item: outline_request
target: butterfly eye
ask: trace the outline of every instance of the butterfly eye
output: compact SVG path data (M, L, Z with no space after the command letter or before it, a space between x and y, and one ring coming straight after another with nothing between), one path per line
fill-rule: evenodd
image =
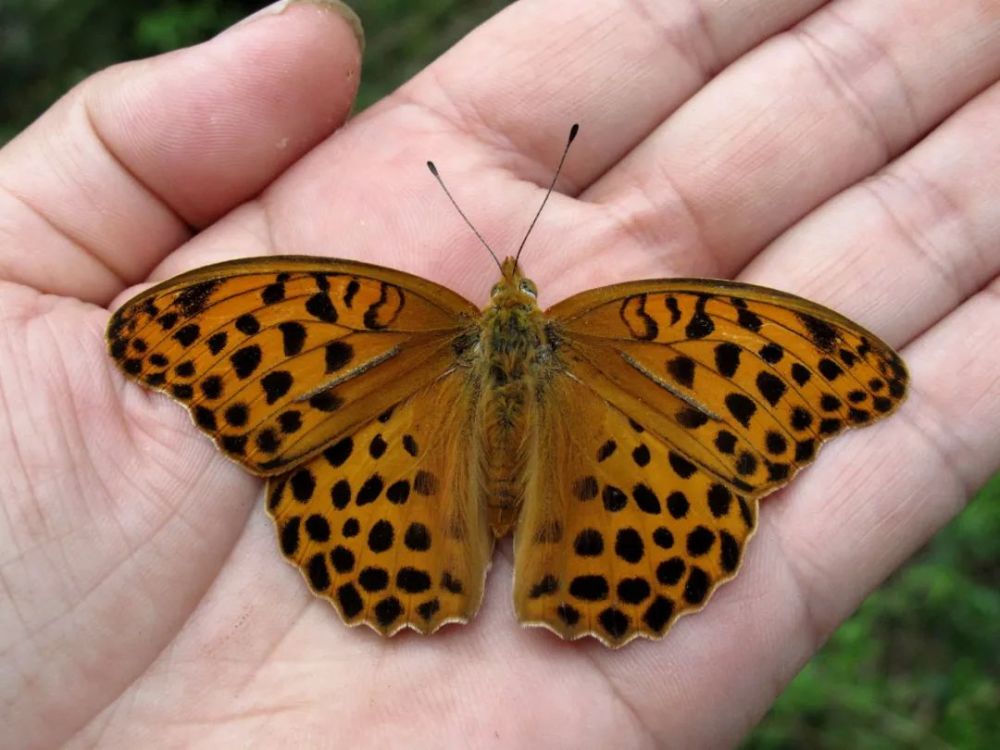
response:
M527 279L523 279L520 283L520 290L524 293L529 295L534 298L537 298L537 288L531 280Z
M490 293L491 297L496 297L500 293L503 288L503 283L496 283L492 288Z

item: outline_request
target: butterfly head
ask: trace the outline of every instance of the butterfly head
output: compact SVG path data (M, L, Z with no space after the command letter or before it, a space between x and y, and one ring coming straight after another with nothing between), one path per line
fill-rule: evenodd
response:
M523 307L534 308L537 303L537 288L534 282L523 276L515 258L507 257L501 266L502 277L493 287L491 291L491 303L497 307Z

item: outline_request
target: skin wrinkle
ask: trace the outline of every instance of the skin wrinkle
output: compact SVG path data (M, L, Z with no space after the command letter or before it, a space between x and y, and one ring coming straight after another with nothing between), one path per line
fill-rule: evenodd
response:
M947 430L945 420L928 419L926 423L939 427L937 431L922 429L910 415L906 414L905 421L913 433L931 448L931 452L938 457L952 479L958 484L965 501L956 508L956 513L971 501L982 483L966 478L960 468L961 462L952 455L956 450L946 447L946 441L937 436L942 431L959 446L958 452L969 454L975 452L957 433ZM910 398L921 403L922 408L933 412L935 417L942 414L932 399L916 387L912 387ZM900 414L904 414L907 410L900 410Z
M84 255L91 259L112 276L122 287L126 286L119 274L109 267L92 251L83 243L61 228L48 216L42 211L34 206L28 198L14 191L12 187L0 183L0 190L16 202L23 206L29 213L36 217L52 230L55 235L65 238ZM3 281L21 285L22 283L11 278L6 267L0 266Z
M8 603L15 615L21 627L21 635L27 634L30 630L16 599L13 595L4 572L5 565L0 566L0 593L4 594L3 601ZM3 658L19 639L11 639L12 645L6 647L0 650L0 658Z
M497 140L498 134L497 130L489 126L488 120L480 111L477 100L471 98L465 107L460 106L436 66L431 66L428 70L428 81L422 81L422 85L432 84L435 90L454 111L454 116L448 116L443 109L431 106L426 94L421 98L409 94L407 85L395 92L401 96L406 95L405 101L425 114L429 114L442 121L454 131L469 137L476 142L489 144L495 147L500 146L503 152L518 151L507 138L506 143L501 145ZM473 120L479 124L478 128L474 125Z
M933 215L934 222L930 224L931 228L947 223L948 219L953 218L957 220L961 242L956 244L974 248L975 254L982 263L987 267L986 254L971 230L969 216L953 198L949 191L924 174L916 165L906 163L905 168L910 178L894 170L890 174L915 193L926 196L939 212ZM934 243L921 241L916 229L912 230L901 221L905 230L915 235L912 239L918 251L928 256L926 260L932 264L953 280L961 300L974 290L974 285L960 276L960 267L946 264L943 259L931 252ZM927 229L922 229L919 234L924 235L929 233Z
M709 80L725 66L717 44L711 34L707 17L699 0L687 0L683 19L678 23L667 26L660 24L650 8L647 0L628 0L628 4L633 10L636 16L643 18L651 26L657 26L662 33L665 41L685 60L692 63L703 83Z
M83 595L68 608L40 626L32 630L29 640L35 643L43 632L77 611L86 603L124 566L135 558L137 554L152 545L175 517L190 527L190 522L183 518L177 506L167 506L170 511L166 517L144 537L144 541L137 547L130 545L130 536L121 525L120 520L115 512L110 514L119 531L128 553L125 557L121 558L90 587L85 591ZM155 663L159 656L184 630L185 621L180 623L163 648L155 654L145 664L137 666L134 679L123 686L119 692L109 696L104 704L94 708L93 716L100 716L104 708L120 699L135 681L143 676L151 664ZM137 486L128 475L123 474L121 478L129 485L135 488L137 495L146 497L146 501L151 500L142 489ZM218 576L208 576L208 583L202 593L202 599ZM156 596L150 591L146 591L151 607L156 600ZM198 607L198 602L190 608L188 620ZM86 727L86 722L76 730L70 729L76 735ZM224 556L219 565L220 570L225 561ZM141 572L142 566L135 566ZM165 464L163 468L170 469Z
M862 92L842 70L836 50L809 29L810 21L805 21L790 32L793 39L797 39L815 65L819 73L828 81L830 89L837 94L845 106L845 110L852 112L862 128L868 130L882 147L883 162L901 149L904 144L912 142L921 129L910 91L897 65L887 50L846 19L837 11L829 7L824 12L841 29L848 30L854 39L860 41L862 47L872 53L871 69L889 69L895 84L892 94L896 94L903 101L910 135L896 145Z
M876 201L889 224L895 228L904 245L908 249L918 262L922 262L935 270L950 288L956 300L962 300L965 286L958 277L957 269L946 264L925 245L927 231L914 227L903 219L894 209L891 201L884 196L879 188L880 183L891 189L890 179L898 179L905 184L905 180L896 175L878 177L874 180L861 183L859 187L867 192Z
M265 652L261 654L257 664L253 667L239 683L235 693L240 695L260 677L272 656L277 653L278 649L287 641L295 627L301 620L312 606L317 603L313 598L304 599L298 611L291 620L288 627L269 647ZM293 575L295 571L289 570Z
M86 416L86 410L81 409L76 399L77 392L71 388L66 388L70 403L75 407L66 410L58 409L58 421L60 428L58 436L61 440L57 450L68 455L73 455L75 468L85 468L88 480L92 477L94 465L92 460L88 461L88 467L81 467L77 460L83 455L90 457L83 431L80 427L80 418ZM68 352L57 345L59 339L58 332L53 329L51 315L45 315L37 319L36 325L44 325L53 349L59 353L55 363L58 368L57 379L64 383L72 382L65 357ZM76 498L87 499L88 495L81 482L81 471L73 471L70 476ZM93 519L89 505L83 501L84 512L89 521ZM68 560L64 559L66 570L73 570ZM83 450L75 451L71 448L75 445L82 446ZM37 338L32 334L32 342Z
M66 745L78 739L81 733L85 732L93 725L98 725L96 733L91 743L87 747L96 749L106 746L103 740L111 725L114 715L124 701L118 701L105 711L102 711L96 714L91 722L77 732L67 738Z
M655 731L643 721L637 710L622 692L617 682L608 675L590 649L584 648L582 655L605 680L611 697L625 709L635 726L647 740L647 746L655 748L658 744Z
M170 214L184 230L184 234L188 239L198 230L177 212L176 208L126 165L103 136L94 119L88 94L93 90L99 78L94 78L85 84L77 101L83 115L83 119L95 141L115 165ZM127 287L126 274L110 266L110 264L82 243L78 243L88 254L94 257L120 281L122 288ZM146 276L151 269L147 269L142 278Z
M797 28L788 33L790 38L798 42L809 60L825 82L834 99L840 102L842 111L849 114L858 125L860 130L868 133L880 152L880 162L884 164L898 151L891 142L887 134L881 126L881 122L850 80L838 70L838 66L833 61L833 52L821 41L805 28Z
M801 624L792 629L799 634L806 632L808 647L805 651L804 655L796 658L797 665L804 663L826 640L835 625L827 624L828 617L821 614L822 603L819 596L811 596L812 592L821 590L821 579L816 577L816 585L809 585L810 577L806 571L804 563L811 558L804 555L796 556L787 552L790 548L780 523L768 525L770 539L776 543L783 554L777 557L784 563L783 567L787 574L786 578L794 588L795 601L798 605L799 615L794 619Z
M20 492L26 493L27 504L21 510L35 509L37 519L43 518L40 502L35 493L34 485L26 478L30 475L26 467L26 462L19 442L14 434L10 432L9 439L12 456L16 465L17 474L24 480L17 488ZM0 405L4 409L0 413L7 414L14 413L10 408L12 401L7 395L8 384L6 378L0 377ZM10 330L8 326L0 326L6 334L5 339L9 344L10 338ZM22 551L21 543L15 539L15 545ZM10 529L14 529L15 525L11 522ZM19 370L17 374L19 380L21 371Z
M66 617L71 615L75 612L101 587L126 563L131 561L146 543L137 548L130 546L127 541L127 535L115 516L112 516L116 526L123 538L128 553L125 557L114 563L112 567L100 576L89 588L82 590L82 596L65 608L50 618L40 622L30 631L32 640L36 639L44 633L41 632L50 628ZM44 555L49 551L50 544L42 543L32 550ZM150 543L154 537L150 537ZM155 600L155 596L150 598Z
M616 211L614 207L620 205L624 207L624 201L617 199L603 205L616 221L623 233L633 238L644 249L669 248L669 239L678 235L668 226L663 226L659 232L645 226L656 227L658 219L663 212L662 205L670 203L681 210L671 212L686 220L695 240L685 247L683 253L674 253L667 266L675 273L684 270L678 268L678 260L685 262L689 258L698 258L698 275L708 276L723 275L732 270L724 268L720 254L707 240L703 222L697 212L694 202L684 195L678 184L667 172L665 167L657 163L657 176L660 181L656 186L656 192L661 194L666 187L676 200L671 202L667 197L659 202L644 189L639 181L632 185L632 193L644 197L649 210L645 213ZM702 258L706 260L702 269Z
M258 198L252 199L247 207L251 211L256 210L260 220L264 224L266 239L266 244L265 255L274 255L278 253L275 232L275 223L272 217L272 211L271 202L269 198L270 189L269 188Z
M142 664L136 664L131 679L126 679L119 690L109 689L108 694L99 704L93 706L89 717L84 717L74 726L68 727L64 734L64 742L82 733L94 718L101 716L106 709L117 710L122 704L121 699L130 693L132 687L138 684L148 675L150 666L155 664L163 654L168 652L184 632L185 627L218 576L208 576L208 582L198 598L187 611L187 615L165 639L162 647L158 649ZM169 517L138 547L130 550L128 555L112 568L90 592L95 593L98 587L104 585L123 563L131 559L140 551L152 544L169 522ZM69 614L78 608L87 600L81 599L70 608ZM147 592L150 606L155 608L156 596ZM137 566L139 576L141 581L141 566ZM220 570L226 558L223 558L219 566Z
M827 81L829 89L836 99L840 100L845 110L853 113L863 130L873 134L882 154L883 163L889 161L891 155L897 152L876 115L848 79L839 73L832 51L801 24L787 33L805 52L823 78ZM712 259L710 266L716 274L723 270L717 253L706 243L703 225L693 207L667 173L662 168L659 174L684 207L699 240L696 245L701 251L710 255ZM912 131L919 129L912 125L916 120L910 94L896 66L884 49L869 40L851 25L842 21L833 11L827 10L829 14L866 42L866 46L876 52L878 61L885 63L894 73L894 79L897 84L896 92L900 94L906 104ZM634 230L634 222L620 224L628 234L640 240L641 246L643 234Z
M265 708L247 709L243 712L213 715L209 718L199 719L187 719L174 722L168 721L163 723L167 726L195 727L202 728L207 727L213 729L225 729L217 725L221 723L238 723L249 720L264 718L272 718L288 713L300 712L309 705L304 702L300 703L275 704L273 708Z
M839 622L842 612L832 612L826 616L822 615L816 605L823 606L820 585L826 575L810 575L805 572L805 563L812 559L806 554L792 554L780 525L773 525L772 536L786 553L780 557L800 594L798 598L803 607L802 619L810 635L810 654L819 648ZM907 409L900 409L895 416L907 425L911 434L917 436L939 460L949 478L957 487L964 501L959 503L956 512L969 502L978 486L964 480L954 461L950 458L948 450L928 433L922 431L909 415ZM919 391L911 381L911 391L908 404L923 400ZM808 585L809 580L816 580L817 586Z

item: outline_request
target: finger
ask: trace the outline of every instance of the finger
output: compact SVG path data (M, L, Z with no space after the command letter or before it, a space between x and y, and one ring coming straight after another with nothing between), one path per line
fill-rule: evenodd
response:
M843 192L793 227L769 247L739 276L743 280L787 289L830 306L878 332L880 336L899 347L934 324L1000 272L1000 207L994 197L1000 193L1000 84L995 84L957 112L923 141L873 177Z
M360 50L352 27L331 3L317 1L281 5L198 46L107 70L84 81L0 153L0 263L4 278L47 291L105 303L128 281L140 280L163 256L190 236L190 227L201 227L256 193L346 118L357 87Z
M822 4L824 0L754 0L737 4L713 0L684 3L619 2L614 0L584 3L551 0L538 3L517 3L478 29L398 92L398 100L418 103L432 125L444 124L462 134L472 134L476 143L496 144L493 155L509 168L512 151L518 158L513 168L521 175L546 185L552 174L552 133L565 133L572 122L581 122L586 133L566 170L567 184L584 185L605 171L710 78L754 45L795 23ZM484 60L502 63L484 65Z
M600 240L591 275L612 265L613 253L633 246L643 268L629 268L628 273L652 273L666 265L682 275L730 276L784 229L838 191L877 170L961 104L1000 77L1000 34L988 8L974 3L901 0L874 4L839 0L822 9L788 33L771 40L722 73L582 197L614 212L615 220Z

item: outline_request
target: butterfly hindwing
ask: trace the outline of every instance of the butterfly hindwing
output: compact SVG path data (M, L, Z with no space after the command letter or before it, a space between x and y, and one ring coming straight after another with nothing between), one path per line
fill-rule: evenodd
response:
M479 313L473 305L444 287L397 271L355 262L291 256L281 256L216 264L177 277L133 297L114 314L108 328L109 350L127 375L149 387L165 392L186 405L198 427L213 437L222 451L257 474L274 474L305 460L343 433L436 379L454 363L449 340Z
M268 509L273 518L283 554L300 569L313 592L330 600L348 625L364 623L387 636L406 626L426 634L449 622L468 622L480 605L493 545L472 448L469 395L463 373L450 373L347 434L318 455L289 472L269 479Z
M735 574L746 543L755 526L756 503L706 473L633 418L608 404L583 382L565 377L554 389L540 416L541 433L547 436L538 449L546 470L530 474L520 521L515 533L515 608L522 623L547 626L569 640L591 634L610 646L621 646L636 636L661 637L678 615L701 608L717 585Z

